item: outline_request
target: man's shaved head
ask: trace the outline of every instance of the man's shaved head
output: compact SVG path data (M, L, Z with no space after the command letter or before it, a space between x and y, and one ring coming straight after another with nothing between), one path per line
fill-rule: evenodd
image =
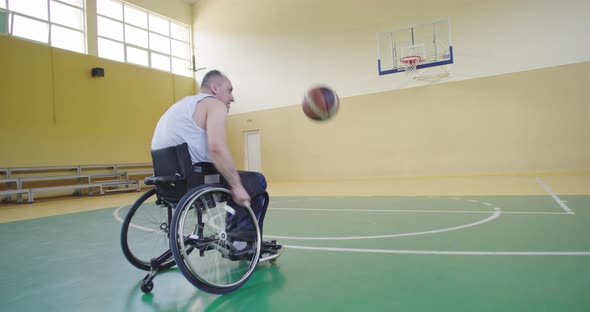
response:
M202 83L202 87L211 88L211 85L213 81L218 81L223 78L225 78L225 75L218 70L210 70L204 77Z
M234 100L232 93L233 87L231 82L227 76L218 70L210 70L204 77L201 86L200 92L210 94L222 102L227 106L228 110L230 105Z

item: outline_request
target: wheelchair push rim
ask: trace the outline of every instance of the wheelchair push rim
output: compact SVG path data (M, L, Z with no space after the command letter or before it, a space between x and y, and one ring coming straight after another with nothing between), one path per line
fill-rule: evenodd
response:
M259 260L261 248L261 235L256 216L251 209L229 204L231 197L231 191L221 185L207 185L190 190L181 200L175 210L171 228L170 243L174 257L179 268L188 281L198 288L211 293L224 293L237 289L247 281L253 272ZM235 249L236 242L246 244L242 252ZM237 220L242 220L241 227L236 225ZM238 218L238 213L242 219Z

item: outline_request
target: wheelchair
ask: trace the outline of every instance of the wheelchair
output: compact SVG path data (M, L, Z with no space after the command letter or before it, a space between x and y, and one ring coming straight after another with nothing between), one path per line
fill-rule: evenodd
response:
M222 294L238 289L248 280L259 263L268 261L273 264L285 249L275 241L263 241L257 218L250 207L240 207L232 201L231 192L223 182L222 177L211 163L202 163L192 164L187 143L180 145L152 151L152 159L154 167L154 176L144 178L145 185L155 185L136 200L128 212L123 222L121 234L121 244L124 255L133 266L149 272L143 279L141 289L145 293L151 292L154 286L153 280L158 272L177 266L186 279L198 289L215 294ZM262 199L264 208L268 207L269 197L265 190L254 196L250 194L253 200L259 195Z

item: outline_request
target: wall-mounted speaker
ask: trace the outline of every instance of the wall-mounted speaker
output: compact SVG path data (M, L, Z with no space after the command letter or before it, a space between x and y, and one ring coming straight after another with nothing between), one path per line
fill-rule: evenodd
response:
M92 69L91 73L92 77L104 77L104 69L102 68L98 68L98 67L96 68L92 68Z

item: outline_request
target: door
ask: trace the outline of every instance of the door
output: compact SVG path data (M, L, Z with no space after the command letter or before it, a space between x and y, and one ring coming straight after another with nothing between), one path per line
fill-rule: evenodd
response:
M250 131L244 132L245 144L245 167L247 171L261 172L261 166L260 143L260 137L258 131Z

